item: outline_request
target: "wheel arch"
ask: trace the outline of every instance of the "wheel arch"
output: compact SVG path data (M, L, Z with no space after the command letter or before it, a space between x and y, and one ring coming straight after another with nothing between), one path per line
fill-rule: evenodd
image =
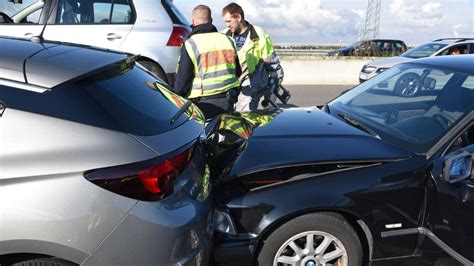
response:
M51 242L38 240L11 240L9 241L4 241L0 242L0 265L5 260L9 260L19 258L25 258L54 257L76 264L81 264L90 255L82 251L71 247Z
M331 213L339 215L343 218L350 224L357 234L361 243L363 252L363 260L364 264L368 264L372 257L373 243L373 238L372 233L369 228L366 222L360 217L356 214L348 210L338 209L324 208L319 209L305 209L296 211L283 216L278 219L274 221L263 230L259 237L254 254L252 260L254 265L255 265L259 253L264 243L269 236L277 229L284 224L300 216L315 213Z
M152 64L158 68L165 76L166 80L164 80L165 82L169 84L170 81L169 78L164 69L158 62L149 57L143 56L141 54L137 61L144 61Z
M50 255L45 254L31 253L14 253L12 254L0 255L0 265L8 265L17 263L22 261L38 259L43 258L48 258L59 259L68 263L71 265L79 265L79 264L59 257L55 257Z

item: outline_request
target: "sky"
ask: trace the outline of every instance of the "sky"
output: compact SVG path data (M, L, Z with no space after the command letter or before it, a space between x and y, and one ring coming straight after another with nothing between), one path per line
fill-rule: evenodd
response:
M368 0L239 0L235 2L243 7L246 19L252 24L262 27L269 35L275 44L317 44L321 45L336 44L349 44L358 40L362 26L365 22ZM411 46L418 45L438 38L457 37L474 37L474 0L436 0L432 1L414 0L381 0L380 31L379 38L401 39ZM193 7L198 4L204 4L209 6L213 13L214 23L219 30L225 27L220 13L223 7L231 2L223 0L173 0L174 4L179 7L189 21Z

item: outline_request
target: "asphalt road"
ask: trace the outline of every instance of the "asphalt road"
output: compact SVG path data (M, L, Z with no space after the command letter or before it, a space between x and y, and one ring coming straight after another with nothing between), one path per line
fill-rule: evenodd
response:
M326 103L336 97L340 95L343 90L350 89L356 85L287 85L284 87L290 90L292 96L289 102L288 107L294 106L303 107L322 105Z

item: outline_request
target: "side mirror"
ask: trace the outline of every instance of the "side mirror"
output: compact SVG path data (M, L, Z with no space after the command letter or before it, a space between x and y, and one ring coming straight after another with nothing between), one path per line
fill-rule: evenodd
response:
M463 180L471 176L472 167L472 163L474 156L468 152L464 151L462 152L446 158L444 164L443 173L443 177L446 182L453 183Z
M430 77L426 77L423 82L423 86L427 89L433 90L436 86L436 81L435 79Z

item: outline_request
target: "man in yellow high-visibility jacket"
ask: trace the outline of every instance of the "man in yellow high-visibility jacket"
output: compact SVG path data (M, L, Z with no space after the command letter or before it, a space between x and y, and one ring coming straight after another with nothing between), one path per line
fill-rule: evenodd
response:
M192 16L192 31L189 39L185 41L182 47L175 81L174 90L177 94L191 99L203 112L207 119L212 118L222 113L232 113L239 93L240 83L237 78L241 73L241 68L239 63L235 44L231 38L222 33L217 32L216 28L212 23L211 11L209 7L204 5L198 5L193 9Z
M241 111L256 110L263 95L262 93L267 88L276 88L281 84L284 74L278 57L274 50L272 43L269 37L262 28L253 25L246 21L242 7L235 3L231 3L224 7L222 11L222 16L228 28L224 32L229 36L233 38L236 44L239 59L243 73L240 78L242 87L236 107L236 111Z

